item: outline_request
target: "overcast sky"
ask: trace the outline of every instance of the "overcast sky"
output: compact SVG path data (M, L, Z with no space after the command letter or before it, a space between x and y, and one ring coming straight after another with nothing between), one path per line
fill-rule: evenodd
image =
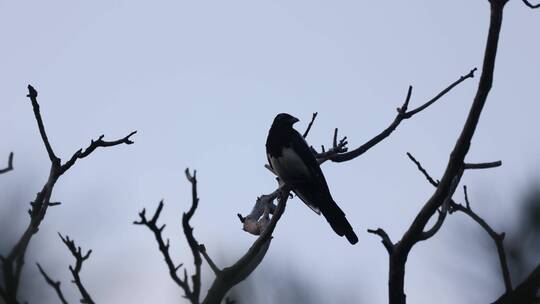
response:
M248 214L257 196L274 191L275 179L263 166L266 161L264 142L274 115L287 111L302 120L295 126L303 132L313 112L320 113L307 141L316 147L330 144L334 126L348 136L351 149L374 136L391 122L410 84L414 85L411 106L420 105L474 67L481 67L489 16L488 1L177 1L0 1L0 116L0 164L5 162L10 151L15 151L15 171L0 177L0 212L12 212L10 217L21 221L5 228L5 234L19 233L27 222L27 207L47 178L49 163L27 97L27 83L37 88L48 135L57 154L64 159L102 133L112 140L138 129L134 145L100 150L80 162L59 180L52 197L63 205L50 209L38 235L32 241L24 279L39 278L27 288L45 287L33 263L38 261L55 277L63 280L64 291L74 301L78 295L69 280L70 255L56 235L57 231L73 236L82 247L95 250L84 266L82 276L97 303L177 303L182 293L171 280L150 231L131 224L143 206L153 211L160 199L166 200L162 217L175 259L191 267L191 256L179 227L180 213L190 207L190 189L183 172L186 167L198 169L200 205L194 218L195 236L224 267L230 264L248 249L254 237L242 231L235 213ZM406 157L406 151L413 153L435 177L440 177L463 124L477 85L478 77L463 83L426 111L403 123L393 135L361 157L346 163L327 163L322 166L335 199L346 213L360 240L356 247L336 236L324 219L315 215L296 198L290 201L266 257L253 276L285 268L307 282L322 303L332 303L337 295L371 303L387 302L387 254L376 236L366 233L366 229L384 227L394 241L402 235L433 190ZM535 176L540 164L539 122L540 42L540 12L527 9L520 1L514 0L507 5L497 60L494 84L467 159L472 162L503 160L503 168L465 173L463 181L469 186L474 208L500 231L516 220L517 200ZM414 247L407 262L406 291L409 303L480 303L494 300L503 290L502 281L492 269L497 257L473 245L480 228L461 215L452 215L435 237ZM29 300L33 303L57 303L53 290L45 289ZM272 304L271 289L260 287ZM205 281L211 281L212 274L205 266Z

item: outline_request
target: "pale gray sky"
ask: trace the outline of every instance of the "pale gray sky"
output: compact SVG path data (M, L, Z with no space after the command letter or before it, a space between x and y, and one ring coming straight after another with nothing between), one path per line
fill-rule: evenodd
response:
M27 83L36 86L49 137L58 154L65 158L103 132L111 140L138 129L134 145L101 150L76 165L56 186L53 199L63 202L62 207L52 208L30 248L34 252L26 267L26 278L37 276L33 263L37 260L63 281L66 294L77 299L65 267L72 259L55 234L60 230L95 251L83 270L83 278L96 301L103 303L174 303L181 294L170 279L150 231L131 224L143 206L153 210L162 197L166 203L162 218L177 261L192 262L177 220L190 203L189 186L183 175L184 167L197 168L201 203L193 221L197 238L226 266L249 247L254 237L243 232L235 213L247 213L258 195L274 190L274 179L264 167L266 133L276 112L288 112L302 119L297 127L303 131L313 111L320 113L308 139L313 146L329 145L334 126L349 138L351 148L362 143L390 124L411 83L414 87L411 107L422 103L475 66L480 68L490 14L487 0L432 1L175 1L0 1L0 108L0 156L5 160L10 150L15 152L15 171L1 177L0 202L14 211L22 226L9 228L15 233L27 222L26 207L47 178L48 162L26 94ZM403 233L433 190L404 155L410 150L436 177L440 176L472 102L478 78L466 81L428 110L403 123L392 136L360 158L342 164L326 163L323 168L333 194L360 237L357 247L336 236L322 217L318 217L296 199L292 200L275 233L271 249L255 275L268 267L284 267L309 279L321 295L321 302L331 303L330 294L345 293L369 303L387 302L387 255L378 238L365 232L367 228L384 227L395 241ZM499 229L515 220L516 200L540 167L540 144L535 133L538 129L540 64L539 13L513 0L506 9L493 88L467 160L472 161L504 160L502 168L465 174L475 208ZM484 256L469 245L479 228L461 216L451 216L437 237L414 248L407 263L406 290L409 303L478 303L492 300L504 286L491 270L496 256ZM56 303L52 291L45 289L33 303Z

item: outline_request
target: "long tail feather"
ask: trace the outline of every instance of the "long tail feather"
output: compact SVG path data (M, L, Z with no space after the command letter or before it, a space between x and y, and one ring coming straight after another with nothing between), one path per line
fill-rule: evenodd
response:
M350 224L347 220L344 213L334 201L330 200L327 204L321 204L320 210L331 226L336 233L341 236L345 236L351 244L355 244L358 242L358 238Z

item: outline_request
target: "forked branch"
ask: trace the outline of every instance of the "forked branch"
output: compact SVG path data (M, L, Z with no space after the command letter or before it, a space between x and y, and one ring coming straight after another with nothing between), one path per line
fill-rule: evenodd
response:
M466 206L453 202L452 203L451 208L451 212L459 211L467 215L483 228L493 241L497 249L501 271L505 286L506 292L511 292L513 289L505 251L504 244L505 233L500 233L495 232L493 228L481 217L471 209L470 203L466 186L464 184L463 188Z
M73 282L77 287L82 297L80 301L82 303L91 304L95 303L86 289L81 280L80 275L83 263L90 257L92 250L88 250L84 255L82 252L81 247L77 246L74 241L69 238L69 236L64 237L59 233L60 238L69 250L75 259L75 266L70 265L69 268L73 278Z
M437 226L440 220L441 214L452 213L458 211L460 211L467 215L482 227L488 234L493 241L497 249L502 276L507 293L512 291L512 285L505 251L503 242L505 235L504 233L496 233L486 221L471 209L469 198L466 186L463 186L465 201L465 205L456 202L450 198L448 199L446 204L442 205L445 210L439 212L439 218L434 227ZM409 157L417 166L419 170L434 187L437 187L438 185L423 166L410 153L406 153ZM437 229L438 230L442 224L442 221ZM424 232L425 235L430 232ZM431 236L437 232L435 231Z
M197 184L196 173L192 174L186 169L186 177L192 186L192 204L188 212L184 213L182 220L183 230L193 255L195 267L195 274L191 276L192 280L191 286L188 281L188 275L185 267L183 278L179 277L177 273L183 264L175 265L169 253L169 240L165 242L162 235L165 225L158 227L157 222L163 207L163 202L160 202L156 211L150 220L146 216L144 208L139 214L140 219L133 224L143 225L150 229L153 233L167 265L171 277L184 291L185 297L195 304L200 303L200 290L201 274L200 269L202 261L201 256L206 260L216 276L214 281L202 303L220 303L230 289L248 276L260 263L268 250L272 234L278 221L283 213L288 196L289 190L286 186L275 194L279 202L277 206L272 210L273 215L265 225L261 224L257 227L261 230L259 236L248 251L233 265L220 269L210 257L204 245L198 243L193 234L193 229L189 223L198 206ZM239 216L244 222L252 220L245 217Z
M139 213L140 221L134 221L134 225L144 225L153 233L157 243L158 243L158 247L162 254L169 271L169 274L174 282L183 289L185 297L193 303L198 303L198 299L194 298L192 291L187 278L186 270L184 270L184 278L182 279L178 274L179 269L183 266L183 263L175 264L169 252L170 243L168 238L166 243L163 238L162 233L165 227L165 223L158 228L157 222L164 206L163 201L160 202L155 212L152 216L150 220L147 219L146 214L146 210L144 209Z
M55 202L51 202L51 196L55 185L59 178L74 164L76 159L85 157L92 153L98 147L107 147L125 144L133 144L130 138L135 132L119 140L113 141L103 141L101 136L97 141L93 141L85 151L80 150L75 153L68 162L62 165L61 160L55 153L47 135L40 110L40 106L37 100L38 92L29 84L27 96L30 100L41 138L50 159L51 165L47 181L32 203L29 211L30 217L30 221L20 238L2 261L2 273L5 286L0 288L0 295L7 304L15 304L19 303L17 297L21 275L24 264L25 254L33 235L37 233L49 207L59 204ZM10 155L10 165L12 160L12 155Z
M380 133L359 147L349 152L337 153L329 158L332 162L344 162L355 158L361 155L380 142L390 135L400 124L402 121L410 118L424 110L433 104L455 87L467 79L474 77L474 72L478 69L474 68L468 73L457 80L444 89L434 97L420 106L412 110L408 110L409 105L412 93L412 86L409 86L405 100L401 107L397 109L397 115L389 126Z

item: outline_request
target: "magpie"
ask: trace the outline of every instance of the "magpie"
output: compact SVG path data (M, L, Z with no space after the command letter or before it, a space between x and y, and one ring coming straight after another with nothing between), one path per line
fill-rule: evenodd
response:
M268 161L270 166L280 179L292 188L293 192L310 208L319 215L322 213L333 229L340 236L345 236L351 244L357 243L358 239L350 224L347 220L344 213L332 198L326 181L322 171L311 149L302 136L293 128L293 124L300 120L286 113L281 113L276 116L269 131L266 143L266 149Z

